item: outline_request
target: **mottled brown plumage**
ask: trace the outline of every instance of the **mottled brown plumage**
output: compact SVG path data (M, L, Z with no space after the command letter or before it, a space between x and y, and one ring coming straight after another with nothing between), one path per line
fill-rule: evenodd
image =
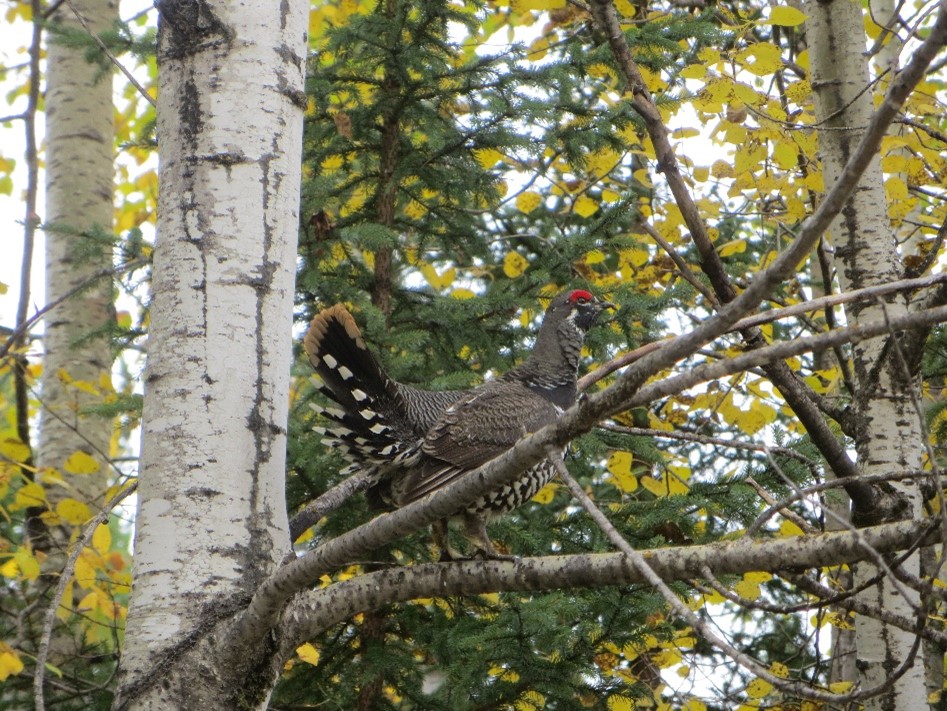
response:
M352 462L349 471L369 470L374 480L374 494L392 506L401 507L459 479L509 449L523 436L551 423L575 401L577 370L584 336L603 309L613 306L583 290L570 290L555 297L547 310L533 350L525 362L495 380L468 391L433 392L410 388L389 378L365 344L351 315L339 304L315 316L304 341L311 362L323 381L322 391L343 409L318 409L337 426L326 429L324 442L339 449ZM510 511L532 498L554 475L552 464L544 459L508 486L497 488L456 513L463 519L465 533L483 555L493 557L498 555L484 530L488 517ZM458 557L448 546L446 521L435 526L435 536L445 558Z

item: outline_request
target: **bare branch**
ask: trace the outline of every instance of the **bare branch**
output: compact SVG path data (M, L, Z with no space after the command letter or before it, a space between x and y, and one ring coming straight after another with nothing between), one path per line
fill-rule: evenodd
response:
M45 710L44 697L44 683L46 666L56 615L66 588L72 578L78 558L84 548L89 545L98 526L107 521L112 510L122 501L137 490L137 482L133 482L114 497L87 524L82 534L73 546L63 568L59 573L59 581L49 602L39 640L36 656L33 682L35 710L41 711Z

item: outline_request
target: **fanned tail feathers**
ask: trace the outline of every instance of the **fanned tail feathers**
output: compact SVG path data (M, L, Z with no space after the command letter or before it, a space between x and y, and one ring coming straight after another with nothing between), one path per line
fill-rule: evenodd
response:
M358 464L390 465L400 463L408 453L397 415L400 397L397 384L388 377L375 357L367 347L351 314L341 305L335 305L322 311L313 318L304 340L304 346L309 359L321 380L317 385L323 394L338 405L340 409L312 404L311 408L335 425L314 428L324 436L323 443L338 449L343 456L354 464L349 470L359 469Z

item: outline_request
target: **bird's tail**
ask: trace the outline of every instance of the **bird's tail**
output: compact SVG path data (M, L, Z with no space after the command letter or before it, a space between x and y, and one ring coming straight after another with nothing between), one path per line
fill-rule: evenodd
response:
M400 437L391 419L400 399L396 383L388 376L374 355L367 347L352 315L341 305L337 304L322 311L314 317L304 339L304 346L310 362L322 380L320 391L341 409L312 405L314 409L335 425L327 428L315 428L325 435L324 443L337 449L352 463L383 463L400 449Z

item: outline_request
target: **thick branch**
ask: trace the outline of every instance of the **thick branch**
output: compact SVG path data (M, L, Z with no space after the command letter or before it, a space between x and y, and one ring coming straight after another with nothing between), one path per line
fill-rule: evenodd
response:
M546 590L639 584L646 582L642 573L621 553L526 558L514 561L474 561L424 564L408 567L394 567L366 574L322 589L308 591L288 608L281 627L281 647L290 651L307 639L359 612L417 598L476 594L489 592ZM934 532L936 521L904 521L847 532L834 532L817 535L763 540L745 539L729 542L641 551L640 555L651 569L665 582L700 578L703 567L708 567L718 576L761 570L797 570L848 563L863 559L870 552L885 553L909 547Z

